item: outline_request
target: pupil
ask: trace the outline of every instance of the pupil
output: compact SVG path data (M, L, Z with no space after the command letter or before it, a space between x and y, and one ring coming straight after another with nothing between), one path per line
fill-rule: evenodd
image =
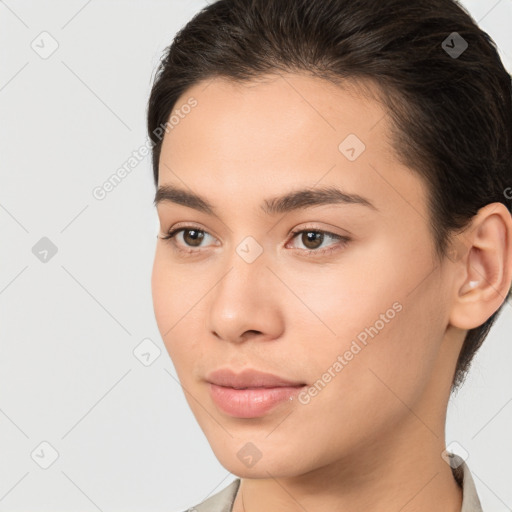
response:
M310 248L316 248L321 245L321 244L323 240L323 235L322 233L314 232L305 232L304 235L306 235L306 242L303 241L304 245ZM313 242L313 247L309 247L308 244L310 243ZM315 244L314 242L320 242Z
M193 243L189 245L195 246L199 246L201 241L204 236L199 230L186 230L185 235L186 239L189 233L194 233L196 234L192 236L192 241L198 243ZM186 240L187 242L188 244L188 240Z

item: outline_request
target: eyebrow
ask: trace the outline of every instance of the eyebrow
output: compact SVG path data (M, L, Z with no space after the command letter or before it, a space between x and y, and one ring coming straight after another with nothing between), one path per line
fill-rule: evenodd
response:
M333 186L327 186L320 188L308 188L290 192L284 195L267 199L263 201L261 207L264 213L268 215L275 215L285 213L304 208L316 206L336 204L359 204L373 209L378 211L378 208L367 199L357 194L353 194L347 193ZM170 202L188 207L210 215L216 215L216 208L205 198L193 192L171 185L165 185L158 188L155 195L154 204L156 206L161 203Z

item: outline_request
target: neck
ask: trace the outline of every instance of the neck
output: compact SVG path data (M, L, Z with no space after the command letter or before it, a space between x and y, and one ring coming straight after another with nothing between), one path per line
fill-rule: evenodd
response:
M412 413L402 425L393 425L387 433L382 432L374 443L358 447L342 459L302 475L258 479L242 478L232 512L263 512L269 510L278 510L282 512L317 512L329 510L361 512L373 509L382 512L428 512L438 510L441 502L443 512L462 512L462 490L457 484L451 468L441 455L445 448L444 424L440 430L429 428Z

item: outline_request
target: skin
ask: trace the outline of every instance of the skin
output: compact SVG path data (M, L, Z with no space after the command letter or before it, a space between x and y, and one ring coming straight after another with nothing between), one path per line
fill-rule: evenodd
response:
M482 208L460 240L460 257L436 260L428 222L426 186L415 172L401 164L390 142L390 124L383 105L356 87L338 87L321 79L290 73L243 86L220 78L191 87L176 104L177 109L193 96L199 104L164 137L160 162L159 186L176 185L206 197L217 210L214 216L166 200L156 205L160 224L152 277L153 302L157 324L192 411L222 466L242 479L233 512L367 510L411 512L438 510L460 512L463 495L442 455L445 445L445 422L451 382L466 330L482 324L502 304L512 280L512 219L503 204L495 203ZM249 419L229 417L217 408L208 393L207 373L220 367L253 368L314 385L365 328L369 328L398 301L402 308L307 405L296 400L284 402L262 417ZM330 184L367 198L377 209L358 204L323 205L272 216L260 211L262 201L304 187L316 188ZM303 235L289 236L291 229L313 229L351 237L346 246L327 236L317 246ZM355 161L349 161L337 148L348 134L355 134L367 147ZM235 250L247 235L257 240L264 252L249 264ZM204 230L207 236L196 246L189 232L180 232L173 241L160 238L178 224ZM261 459L249 468L236 455L249 441L261 452ZM191 256L174 252L172 244L195 251ZM331 254L322 254L321 249L338 246ZM307 248L318 252L306 257Z

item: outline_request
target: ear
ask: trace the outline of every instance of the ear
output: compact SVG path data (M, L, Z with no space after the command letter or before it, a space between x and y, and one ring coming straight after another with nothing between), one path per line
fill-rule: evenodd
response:
M458 241L460 247L464 246L464 249L455 263L457 276L454 280L454 298L450 315L450 323L454 326L466 330L475 328L481 325L496 312L506 299L509 292L512 280L512 216L504 204L500 203L490 203L479 210L472 220L469 228L463 233Z

